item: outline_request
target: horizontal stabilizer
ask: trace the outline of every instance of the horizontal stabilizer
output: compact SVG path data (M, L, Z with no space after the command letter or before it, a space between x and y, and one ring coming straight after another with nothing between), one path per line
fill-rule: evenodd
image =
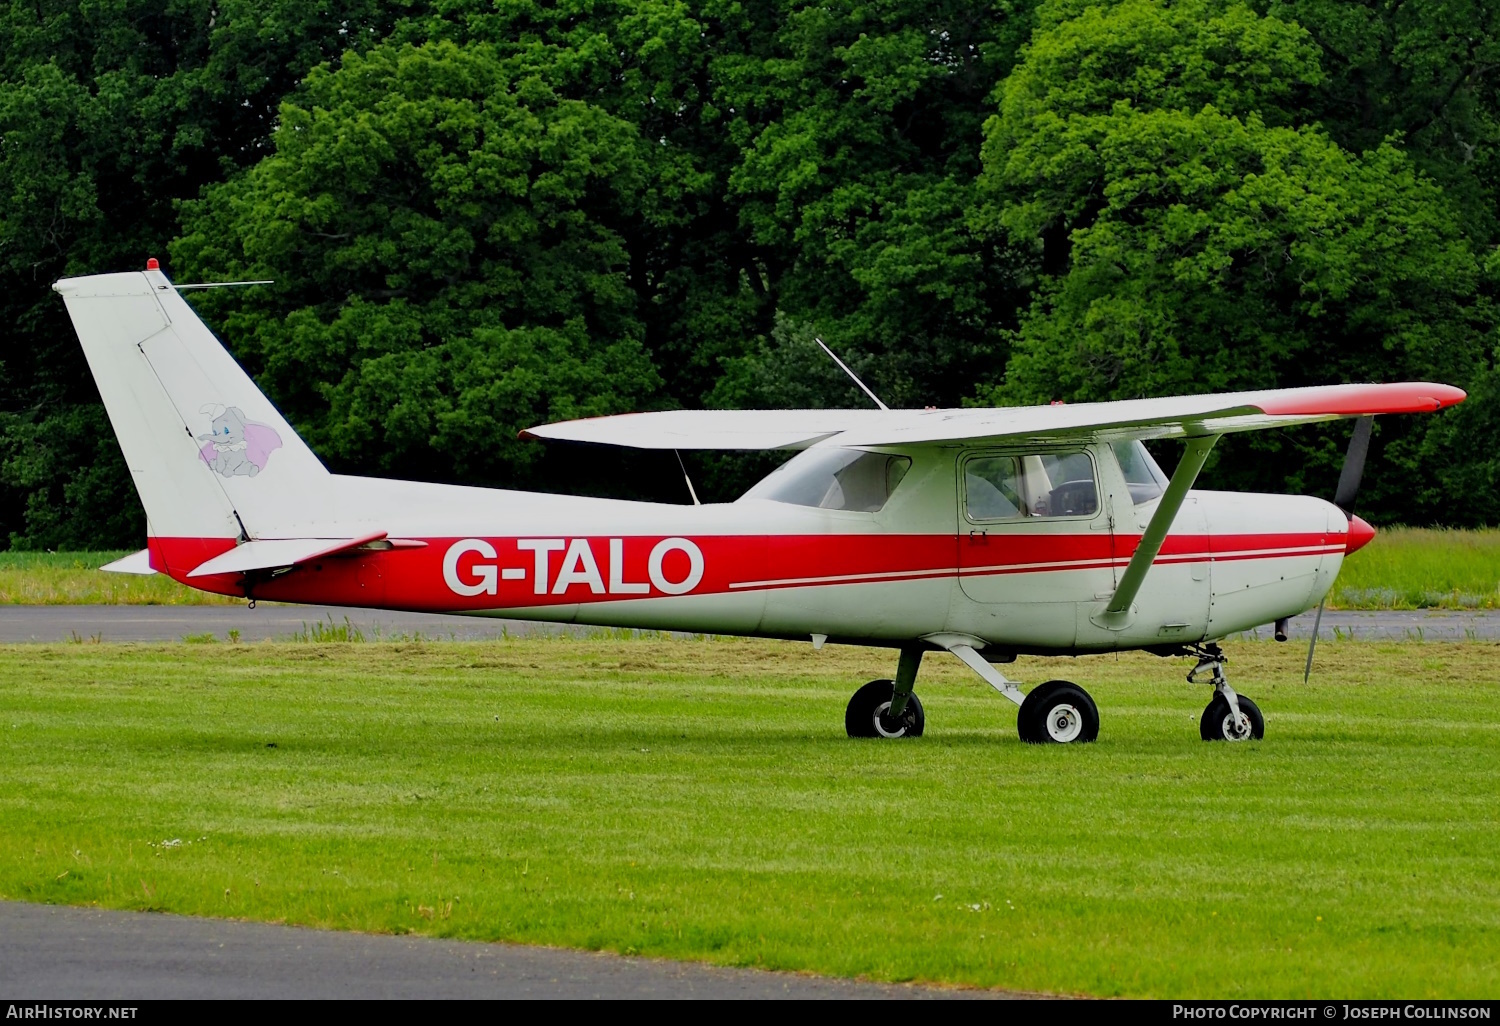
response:
M188 578L229 573L241 573L254 570L268 570L294 566L317 559L333 556L387 538L387 532L376 532L360 536L343 538L267 539L249 541L205 562L187 574Z
M150 566L150 554L149 549L144 549L98 568L105 572L139 575L151 575L157 572Z

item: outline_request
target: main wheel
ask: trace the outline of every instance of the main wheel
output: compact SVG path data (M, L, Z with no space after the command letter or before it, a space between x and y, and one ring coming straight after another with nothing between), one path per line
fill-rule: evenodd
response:
M1200 718L1200 735L1204 741L1240 741L1264 738L1264 718L1256 703L1244 695L1236 695L1241 712L1249 722L1249 730L1237 729L1227 700L1216 693Z
M861 687L851 698L846 709L846 732L850 738L877 738L920 737L925 727L925 715L921 702L915 694L911 695L900 717L890 717L889 711L894 693L894 681L887 679L872 681Z
M1052 680L1038 686L1027 694L1019 711L1017 725L1021 740L1028 743L1086 743L1098 739L1099 717L1097 707L1086 691L1077 685L1066 681Z

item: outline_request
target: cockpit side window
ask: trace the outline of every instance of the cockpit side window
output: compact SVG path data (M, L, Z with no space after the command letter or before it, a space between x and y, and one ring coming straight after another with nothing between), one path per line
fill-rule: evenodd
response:
M981 456L968 459L964 465L964 498L966 512L970 520L979 521L1025 518L1091 516L1098 512L1099 504L1092 459L1083 450L1033 454Z
M912 461L907 457L852 449L814 449L803 453L784 464L744 494L742 499L763 499L826 509L876 513L882 509L909 469Z
M1026 503L1022 496L1023 482L1020 459L1012 456L974 458L965 465L965 488L968 516L975 520L1005 519L1023 516Z

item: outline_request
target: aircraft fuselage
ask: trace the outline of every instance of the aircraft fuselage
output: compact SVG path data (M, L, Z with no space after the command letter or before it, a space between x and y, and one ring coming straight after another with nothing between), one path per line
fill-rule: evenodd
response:
M389 540L272 575L185 577L194 567L236 546L233 538L152 537L150 544L154 568L201 589L267 600L401 609L649 629L893 645L945 631L983 639L993 652L1078 653L1203 641L1262 625L1315 606L1337 575L1348 541L1348 520L1334 505L1309 497L1194 491L1184 504L1126 623L1102 626L1097 621L1154 510L1154 502L1135 503L1106 445L1087 446L1098 474L1095 512L1072 516L974 521L967 516L958 469L971 452L950 447L904 450L913 466L878 512L826 509L755 498L697 507L334 476L318 527L330 534L354 534L377 525ZM359 513L378 510L379 525Z

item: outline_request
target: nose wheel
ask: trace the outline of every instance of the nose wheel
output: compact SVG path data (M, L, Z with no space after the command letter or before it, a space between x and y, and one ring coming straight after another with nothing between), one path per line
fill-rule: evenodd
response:
M1210 643L1193 650L1199 658L1197 666L1186 676L1189 683L1197 683L1200 673L1209 672L1214 695L1200 719L1200 736L1205 741L1236 741L1259 740L1264 737L1264 718L1258 706L1248 697L1238 694L1229 686L1224 668L1228 660L1217 644Z
M1264 718L1258 706L1245 695L1237 695L1240 717L1237 721L1226 699L1216 694L1204 711L1200 720L1200 735L1204 741L1241 741L1262 739L1264 735Z

